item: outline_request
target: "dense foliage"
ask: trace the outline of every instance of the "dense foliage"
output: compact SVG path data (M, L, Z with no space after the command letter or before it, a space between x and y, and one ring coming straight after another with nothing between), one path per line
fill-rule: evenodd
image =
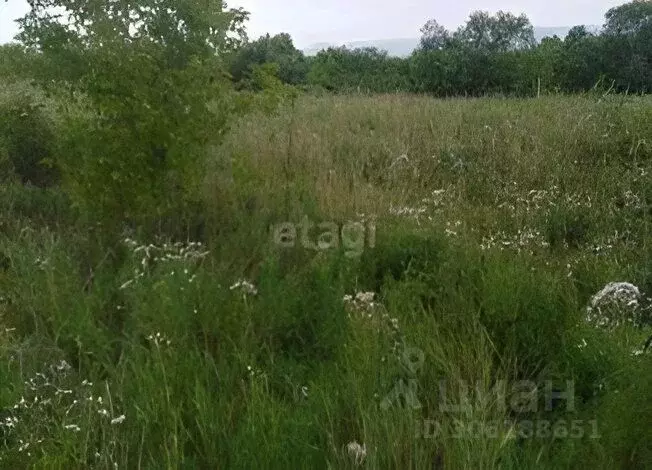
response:
M596 85L619 92L646 93L652 90L652 5L650 1L635 1L612 9L607 13L604 28L600 34L589 33L583 26L574 27L564 40L557 37L546 38L539 44L535 42L532 25L526 17L500 12L493 16L483 12L474 12L465 25L454 32L449 32L434 20L429 20L422 29L421 46L408 58L391 57L375 48L351 50L344 47L324 49L314 57L304 57L292 44L291 38L287 34L262 38L245 46L237 56L231 71L236 80L246 80L248 67L266 61L280 63L280 79L287 84L320 86L331 91L360 91L380 93L396 91L429 93L440 96L475 95L498 93L531 96L538 93L559 91L572 92L588 90Z
M31 76L49 95L65 105L61 118L56 163L63 173L64 184L73 203L87 221L103 223L105 229L119 227L122 220L143 224L155 223L176 207L191 203L196 199L192 182L201 167L202 157L211 144L218 143L237 107L230 90L224 59L241 41L246 13L239 10L225 10L220 2L212 2L210 8L195 0L174 1L152 0L116 2L48 0L34 3L30 12L20 22L23 29L19 37L26 50L40 52L31 63ZM7 50L11 57L16 57L17 47L9 46Z
M473 13L468 25L451 34L429 21L421 49L405 60L374 50L332 49L306 59L286 34L248 42L242 25L247 15L215 0L33 0L19 42L0 49L0 469L304 469L641 469L652 463L652 223L652 97L611 93L545 94L538 99L490 97L440 100L402 93L336 95L323 90L392 92L405 90L444 95L495 93L531 95L540 81L544 90L583 91L600 83L617 91L649 91L649 4L637 2L609 12L604 33L595 37L579 26L564 41L553 37L536 46L526 17ZM614 300L613 281L629 287Z
M351 49L335 47L320 51L315 57L308 57L295 47L291 37L285 33L249 41L241 37L240 47L228 53L222 48L225 67L238 89L261 90L254 77L254 69L268 63L277 64L278 70L269 69L283 84L345 92L359 91L377 93L401 91L427 93L439 96L499 94L527 96L548 92L579 92L598 87L617 92L648 93L652 88L652 2L635 0L630 3L608 10L602 31L598 34L591 33L583 26L574 26L564 40L556 36L545 38L539 43L535 42L532 24L524 15L516 16L502 11L493 16L480 11L471 14L466 24L454 32L448 31L434 20L429 20L421 30L422 35L420 47L408 58L393 57L375 48ZM28 56L15 44L0 47L3 60L0 66L0 76L12 73L25 73L25 64L37 60L33 53ZM211 50L205 45L191 45L188 38L176 31L174 35L176 43L169 44L166 61L175 60L178 66L200 48ZM158 28L173 28L174 21L166 16ZM50 27L49 43L56 44L55 31ZM59 28L56 32L66 38L71 33ZM76 59L69 55L65 58L71 66ZM123 24L117 30L128 31L128 25ZM240 11L240 21L247 17ZM169 34L163 30L152 34Z

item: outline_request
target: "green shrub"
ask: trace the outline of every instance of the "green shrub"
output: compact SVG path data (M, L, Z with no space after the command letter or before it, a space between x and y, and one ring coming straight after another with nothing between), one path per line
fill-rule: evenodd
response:
M46 105L34 90L24 84L11 84L0 93L0 173L7 175L13 171L24 182L40 187L47 187L57 183L60 178L57 169L52 166L52 156L55 143L55 132L53 122L46 109Z

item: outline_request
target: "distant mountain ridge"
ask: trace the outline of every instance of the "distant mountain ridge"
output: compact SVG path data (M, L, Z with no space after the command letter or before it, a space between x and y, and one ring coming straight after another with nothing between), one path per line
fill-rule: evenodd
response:
M302 50L307 56L316 55L319 51L332 47L345 46L350 49L370 47L374 47L380 50L386 50L390 56L407 57L419 46L420 38L393 38L364 41L356 41L344 43L315 43ZM544 38L556 35L564 39L572 27L535 27L534 30L535 39L539 42ZM586 25L587 30L596 33L602 28L596 25Z

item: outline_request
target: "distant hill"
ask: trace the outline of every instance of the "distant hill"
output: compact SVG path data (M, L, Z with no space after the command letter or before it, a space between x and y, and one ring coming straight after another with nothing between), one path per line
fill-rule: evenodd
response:
M343 43L319 43L313 44L302 51L309 56L317 54L321 50L331 47L345 46L350 49L357 48L374 47L380 50L386 50L390 56L407 57L419 46L420 38L394 38L390 39L384 39L364 41L358 41ZM535 39L540 42L545 37L551 37L556 35L564 39L572 27L535 27ZM594 25L588 25L587 30L594 32L598 32L601 27Z

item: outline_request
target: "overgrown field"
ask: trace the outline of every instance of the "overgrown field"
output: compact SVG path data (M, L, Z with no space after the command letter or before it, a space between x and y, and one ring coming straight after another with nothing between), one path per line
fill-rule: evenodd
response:
M212 150L196 183L202 198L175 239L162 223L158 235L125 226L117 242L107 242L93 226L79 221L65 191L56 184L41 188L24 184L7 169L0 192L0 469L32 468L399 469L652 469L652 355L643 347L652 333L652 102L649 98L614 96L546 97L536 100L477 99L434 100L425 97L390 95L375 97L302 97L273 114L248 115L230 130L223 145ZM61 125L54 107L44 98L45 107L17 115L24 120L39 112L36 123L4 127L5 148L33 150L59 138ZM640 296L586 313L594 295L612 281L637 285Z

